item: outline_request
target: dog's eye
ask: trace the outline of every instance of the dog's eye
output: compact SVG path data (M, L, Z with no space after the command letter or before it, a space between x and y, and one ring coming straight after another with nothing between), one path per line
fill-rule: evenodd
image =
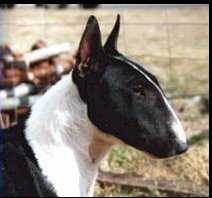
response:
M133 92L138 96L145 96L145 94L144 89L142 85L138 85L134 87L133 88Z

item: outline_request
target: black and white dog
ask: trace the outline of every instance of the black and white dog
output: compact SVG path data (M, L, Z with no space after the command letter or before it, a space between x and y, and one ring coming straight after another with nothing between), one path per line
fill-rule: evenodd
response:
M120 23L120 19L118 15L116 23L104 46L101 43L101 35L98 23L95 17L91 16L88 21L86 28L82 36L76 56L76 63L72 72L47 91L33 107L31 114L27 122L24 135L19 134L19 138L15 137L5 140L3 169L5 180L5 194L16 196L92 196L96 177L98 172L98 166L111 146L121 142L160 158L168 157L183 153L188 149L185 134L180 122L164 94L156 78L140 65L130 60L118 52L117 45Z

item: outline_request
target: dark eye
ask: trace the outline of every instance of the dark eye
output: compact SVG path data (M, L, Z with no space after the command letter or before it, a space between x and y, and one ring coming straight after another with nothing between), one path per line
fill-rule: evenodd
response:
M144 88L141 84L139 85L138 85L132 88L133 92L138 96L145 96Z

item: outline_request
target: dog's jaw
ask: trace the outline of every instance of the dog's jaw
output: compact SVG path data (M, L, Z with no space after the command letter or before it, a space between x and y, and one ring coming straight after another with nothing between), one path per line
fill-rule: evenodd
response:
M89 153L90 159L91 159L93 163L99 163L104 157L107 153L108 151L113 145L118 144L124 144L122 141L115 137L111 135L105 133L101 131L93 125L93 134L92 139L89 145Z
M66 76L42 96L40 100L33 106L31 115L27 122L26 133L25 131L26 137L35 154L42 172L53 186L58 196L92 196L95 182L98 170L98 165L112 145L117 142L113 137L106 136L95 127L89 120L87 114L87 106L80 98L78 91L72 80L71 73Z

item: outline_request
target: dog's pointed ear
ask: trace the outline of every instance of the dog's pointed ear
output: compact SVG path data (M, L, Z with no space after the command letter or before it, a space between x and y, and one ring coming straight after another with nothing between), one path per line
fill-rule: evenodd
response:
M101 41L101 34L99 26L97 19L93 16L90 16L87 23L86 27L81 39L78 50L76 56L76 66L78 70L81 77L83 77L90 71L99 72L97 71L103 69L99 67L102 67L101 61L104 56L104 52Z
M104 46L104 48L106 53L114 55L118 53L117 47L117 43L119 34L120 24L120 16L118 13L117 17L116 22L111 33L110 34Z

